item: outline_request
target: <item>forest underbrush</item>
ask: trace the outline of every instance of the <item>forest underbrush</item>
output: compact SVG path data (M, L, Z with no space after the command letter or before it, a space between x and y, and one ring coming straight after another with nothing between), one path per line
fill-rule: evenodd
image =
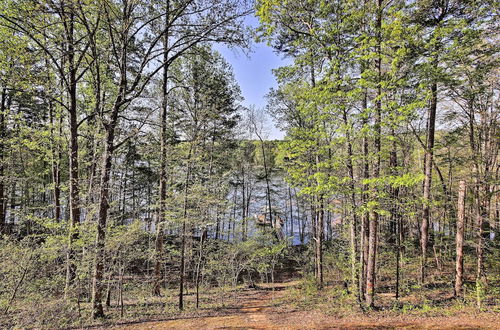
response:
M208 275L214 271L207 262L206 277L200 283L197 302L196 286L192 274L184 292L184 310L178 311L178 288L175 284L178 275L173 269L164 280L168 285L162 287L161 296L154 296L151 292L151 276L132 274L121 277L116 274L108 278L108 285L104 302L105 318L95 320L91 317L92 305L86 290L88 282L81 282L66 300L63 290L54 290L63 284L63 279L58 277L50 278L38 275L35 263L26 272L25 277L29 282L20 281L22 274L17 278L20 290L15 293L16 281L2 300L1 328L90 328L94 327L171 328L212 328L225 327L288 328L337 326L346 327L414 327L421 323L431 328L447 323L451 327L495 328L495 322L500 316L500 276L491 270L488 280L488 286L483 292L481 309L477 307L477 292L473 274L473 263L467 261L463 299L455 299L453 289L453 272L446 256L442 256L443 265L439 268L430 266L429 282L421 286L417 281L418 258L406 258L400 274L397 300L396 293L394 267L381 267L390 264L392 254L382 252L379 262L380 280L377 284L375 307L369 310L352 290L349 281L349 266L341 259L333 258L338 253L334 244L325 250L325 271L323 288L318 285L307 257L306 247L290 247L278 253L276 258L256 259L264 250L255 249L253 255L240 256L235 264L247 264L241 271L236 282L230 280L230 264L226 265L225 272L217 273L217 278L227 278L227 282L213 283ZM23 265L26 260L19 256L16 263ZM486 265L492 270L495 265L493 260ZM274 275L269 274L272 262Z

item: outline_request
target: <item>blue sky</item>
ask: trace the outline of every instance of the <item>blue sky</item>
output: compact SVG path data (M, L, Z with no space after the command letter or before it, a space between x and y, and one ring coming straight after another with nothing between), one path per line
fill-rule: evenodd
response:
M287 63L280 55L274 53L273 49L264 43L257 43L253 42L252 51L247 55L240 51L233 50L219 44L215 47L232 66L237 81L240 86L243 96L245 99L243 103L247 106L254 105L258 108L265 108L267 101L265 97L271 87L275 87L277 84L271 70ZM276 128L271 118L268 117L269 139L282 139L285 134ZM253 27L258 27L258 18L249 15L246 19L247 24Z

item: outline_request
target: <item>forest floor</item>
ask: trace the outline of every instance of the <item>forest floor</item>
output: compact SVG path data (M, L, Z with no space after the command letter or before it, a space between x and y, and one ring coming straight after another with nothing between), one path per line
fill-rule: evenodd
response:
M331 313L327 311L315 308L305 308L289 303L291 293L299 283L293 281L285 283L276 283L273 291L272 285L262 285L255 289L246 289L238 291L231 303L221 308L210 308L197 315L182 314L169 319L129 323L113 326L114 329L253 329L327 329L431 329L500 329L500 322L498 313L461 313L445 316L385 313L381 311L374 311L367 313L353 311L347 314Z

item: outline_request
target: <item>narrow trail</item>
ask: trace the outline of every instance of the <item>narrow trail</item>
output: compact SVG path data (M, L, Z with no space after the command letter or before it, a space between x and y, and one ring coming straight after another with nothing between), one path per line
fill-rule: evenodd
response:
M238 297L238 303L221 311L217 315L209 316L203 316L179 317L175 319L160 321L149 321L138 323L122 325L114 329L140 330L145 329L500 329L494 316L490 319L480 319L467 316L437 317L414 317L408 316L392 317L370 316L361 314L340 318L317 311L310 311L290 310L279 304L279 297L283 295L287 288L294 285L294 282L276 284L276 292L269 288L244 291Z
M280 294L280 291L264 290L256 290L243 293L239 299L238 305L227 309L221 313L225 315L205 316L196 316L188 318L180 318L171 320L140 323L121 326L120 329L273 329L277 326L269 316L278 312L275 300ZM289 285L277 285L276 290L282 290L285 286Z

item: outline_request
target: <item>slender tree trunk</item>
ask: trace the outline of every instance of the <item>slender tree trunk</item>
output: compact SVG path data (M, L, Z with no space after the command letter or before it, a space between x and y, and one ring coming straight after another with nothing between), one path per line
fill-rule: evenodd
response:
M76 266L74 262L75 254L73 247L73 242L78 239L79 235L80 211L79 183L78 144L78 121L77 98L77 69L75 65L74 32L74 11L71 5L70 8L66 32L66 40L68 47L67 55L68 71L68 86L69 108L70 148L69 163L70 171L70 192L69 196L70 210L70 224L67 254L66 283L65 292L66 294L73 282L76 275Z
M237 196L237 186L235 185L233 193L233 200L232 217L229 219L228 224L228 240L229 242L231 237L232 237L234 241L234 236L235 232L234 230L236 214ZM232 234L231 231L231 222L233 223L232 230Z
M15 179L12 184L10 195L10 224L13 228L15 224L16 215L17 197L17 182Z
M303 245L304 243L304 228L303 224L307 221L306 220L302 218L306 217L306 212L303 212L301 218L300 206L300 202L295 188L293 189L296 202L297 216L298 221L297 222L299 233L300 244Z
M97 180L98 154L98 144L96 141L97 134L90 139L89 144L89 148L91 155L89 155L90 163L88 169L88 189L87 202L92 205L95 201L96 195L94 191L94 186ZM94 110L95 116L91 116L88 120L89 127L95 127L97 122L95 119L97 115L103 113L103 105L105 101L106 94L102 92L102 87L101 68L98 62L95 62L93 67L94 69L93 75L95 75L94 82L94 93L95 101ZM91 40L91 51L93 59L98 59L99 57L96 37L94 36Z
M391 229L391 234L395 236L396 246L396 279L395 298L399 299L400 266L401 243L400 238L400 222L399 205L398 207L399 199L399 188L395 187L390 187L391 195L391 215L390 219ZM394 129L392 127L391 131L392 141L392 149L390 155L390 165L391 173L394 177L398 175L398 165L397 150L396 137Z
M374 290L375 283L376 269L375 271L376 263L376 254L377 234L378 218L378 214L374 211L369 212L369 227L368 250L367 275L366 292L366 304L370 307L374 307L374 302L375 288Z
M263 157L263 162L265 174L266 188L266 194L269 213L269 218L272 225L273 223L273 219L271 201L271 191L269 177L269 173L267 163L265 150L264 143L263 139L262 139L259 134L259 139L261 143L261 149Z
M292 238L292 244L293 246L295 236L294 235L294 229L293 206L293 202L292 198L291 189L289 185L288 188L288 194L290 206L290 235Z
M155 254L155 261L153 281L153 295L158 296L162 293L160 291L161 283L161 271L163 255L164 236L162 226L162 224L165 219L167 184L167 151L169 139L167 131L168 119L167 120L168 104L168 65L165 64L163 69L162 86L162 101L160 117L160 168L159 191L159 208L157 216L156 227ZM170 24L169 20L170 6L170 1L166 0L166 4L167 8L165 26L164 46L163 59L164 63L168 63L168 40L169 36L168 27Z
M184 297L185 267L186 243L187 221L188 199L189 181L191 169L191 159L193 151L193 142L191 142L187 162L187 168L185 180L184 193L183 217L182 221L181 242L181 252L180 269L179 292L179 301L178 305L180 311L184 309Z
M74 263L75 252L73 249L73 242L78 239L79 235L78 227L80 220L79 189L79 176L78 153L78 132L76 106L76 88L70 92L74 95L74 100L70 102L75 104L70 107L74 107L74 111L70 111L70 158L69 156L70 164L70 227L67 258L66 286L67 290L75 278L76 266Z
M259 133L255 122L253 123L255 130L255 132L260 142L262 155L263 155L263 162L265 178L266 186L266 194L267 204L269 219L274 228L275 228L273 220L271 201L271 192L269 176L269 171L267 162L266 157L264 141ZM280 238L278 233L276 232L278 239Z
M369 236L369 221L367 212L363 212L361 216L360 243L360 273L359 278L360 282L359 287L360 292L359 295L364 301L366 293L366 285L367 277L366 273L367 269L369 244L368 246ZM369 164L368 159L369 155L368 144L368 138L365 134L363 137L363 164L362 173L365 180L369 178ZM364 183L362 190L362 204L366 206L367 200L366 194L368 191L368 185ZM367 110L367 91L365 91L363 101L363 109ZM368 119L363 119L363 127L368 126Z
M4 87L2 91L0 103L0 235L5 232L6 220L6 206L5 179L5 164L4 166L5 158L4 156L5 152L6 126L6 109L7 89Z
M396 218L397 224L397 234L396 238L397 242L396 241L397 246L396 255L396 287L395 298L399 300L400 294L400 286L401 270L400 272L401 265L402 233L402 223L401 216L398 215Z
M217 213L216 221L215 236L215 240L223 239L224 238L223 235L221 237L220 234L221 230L223 233L224 229L224 225L225 221L224 222L225 216L225 212L223 212L222 217L222 221L218 214Z
M351 127L349 124L347 110L343 110L343 119L346 130L346 145L347 155L346 164L350 181L349 185L350 191L349 195L351 205L350 216L351 220L349 225L350 231L350 251L351 273L351 293L359 293L357 274L357 265L356 260L357 252L357 248L356 244L357 240L357 222L356 207L355 186L354 167L352 162L353 154L350 131Z
M376 51L378 55L376 60L377 78L377 96L375 102L375 109L376 107L374 128L375 130L375 138L374 145L376 156L376 161L373 170L373 177L378 178L380 174L381 156L381 124L382 108L381 99L382 95L381 78L382 78L381 65L382 60L381 55L381 40L382 18L382 0L377 0L377 40ZM377 239L377 232L379 216L378 211L374 210L371 210L369 216L369 228L368 251L366 297L366 302L367 306L372 307L374 306L375 289L376 269ZM378 188L372 188L372 201L378 201Z
M460 181L459 184L458 199L456 233L456 256L455 279L455 285L454 296L457 298L463 297L463 255L464 233L465 206L466 185L465 181Z
M59 138L61 138L61 123L59 123L59 135L57 138L54 132L54 119L53 104L51 101L49 104L50 129L52 141L51 156L53 190L54 208L54 221L59 222L61 215L61 208L60 195L61 191L60 182L60 165L62 156L60 150Z
M200 279L201 267L203 255L203 248L204 238L206 235L206 231L205 229L202 235L201 235L199 251L198 260L196 267L196 274L195 278L196 290L196 308L199 308L199 289Z
M484 266L484 247L485 243L484 230L485 221L488 217L487 207L485 207L487 197L485 192L483 190L484 186L478 186L476 189L477 192L475 201L476 205L476 219L477 228L476 235L477 239L476 248L477 263L476 276L476 298L477 306L480 310L482 307L482 303L484 296L485 292L486 280L486 276Z
M108 280L106 295L106 301L105 303L107 307L110 307L111 305L111 297L112 285L111 281L112 277L112 272L110 272L110 274L108 277L107 282Z
M317 267L317 276L318 280L319 288L323 287L324 280L323 269L323 246L324 226L323 228L324 220L324 203L322 195L320 198L319 210L316 211L317 214L316 219L317 219L316 228L317 232L316 233L317 245L316 243Z
M124 72L122 72L122 80L120 84L120 89L118 97L113 106L109 122L105 124L106 132L106 137L102 162L99 205L96 244L96 253L94 263L94 267L92 287L92 316L94 319L104 317L104 313L102 304L104 268L105 260L105 244L106 228L109 206L109 185L111 176L112 162L115 146L115 132L118 121L118 115L123 98L123 94L125 90L126 80Z
M242 209L242 235L242 239L244 242L247 238L246 225L247 218L246 220L246 201L245 180L245 172L244 165L241 166L242 184L242 192L241 190L242 196L242 205L241 203Z
M119 296L120 312L120 316L123 317L124 315L124 309L123 290L123 279L125 270L125 266L122 264L120 265L120 269L119 286Z
M318 213L315 205L316 199L313 195L309 198L311 199L310 204L311 224L312 228L311 229L311 234L313 235L314 245L315 243L314 250L314 263L315 267L314 269L315 273L314 273L317 284L319 284L319 269L318 254L319 248L318 250L319 241L317 236L318 230L317 228L318 224Z
M428 112L428 126L424 166L424 174L423 197L423 207L421 227L421 236L420 240L421 252L420 282L424 284L426 273L427 250L429 235L429 226L431 221L430 208L430 200L432 179L433 157L433 153L435 137L435 126L437 106L437 82L433 82L431 88L431 97L430 106ZM434 61L434 66L437 66L437 58Z
M247 189L246 192L246 218L249 219L250 217L250 207L252 196L252 189L251 191L250 187L251 183L250 180L249 178L246 184ZM247 235L248 235L248 221L245 222L247 223L245 223Z

